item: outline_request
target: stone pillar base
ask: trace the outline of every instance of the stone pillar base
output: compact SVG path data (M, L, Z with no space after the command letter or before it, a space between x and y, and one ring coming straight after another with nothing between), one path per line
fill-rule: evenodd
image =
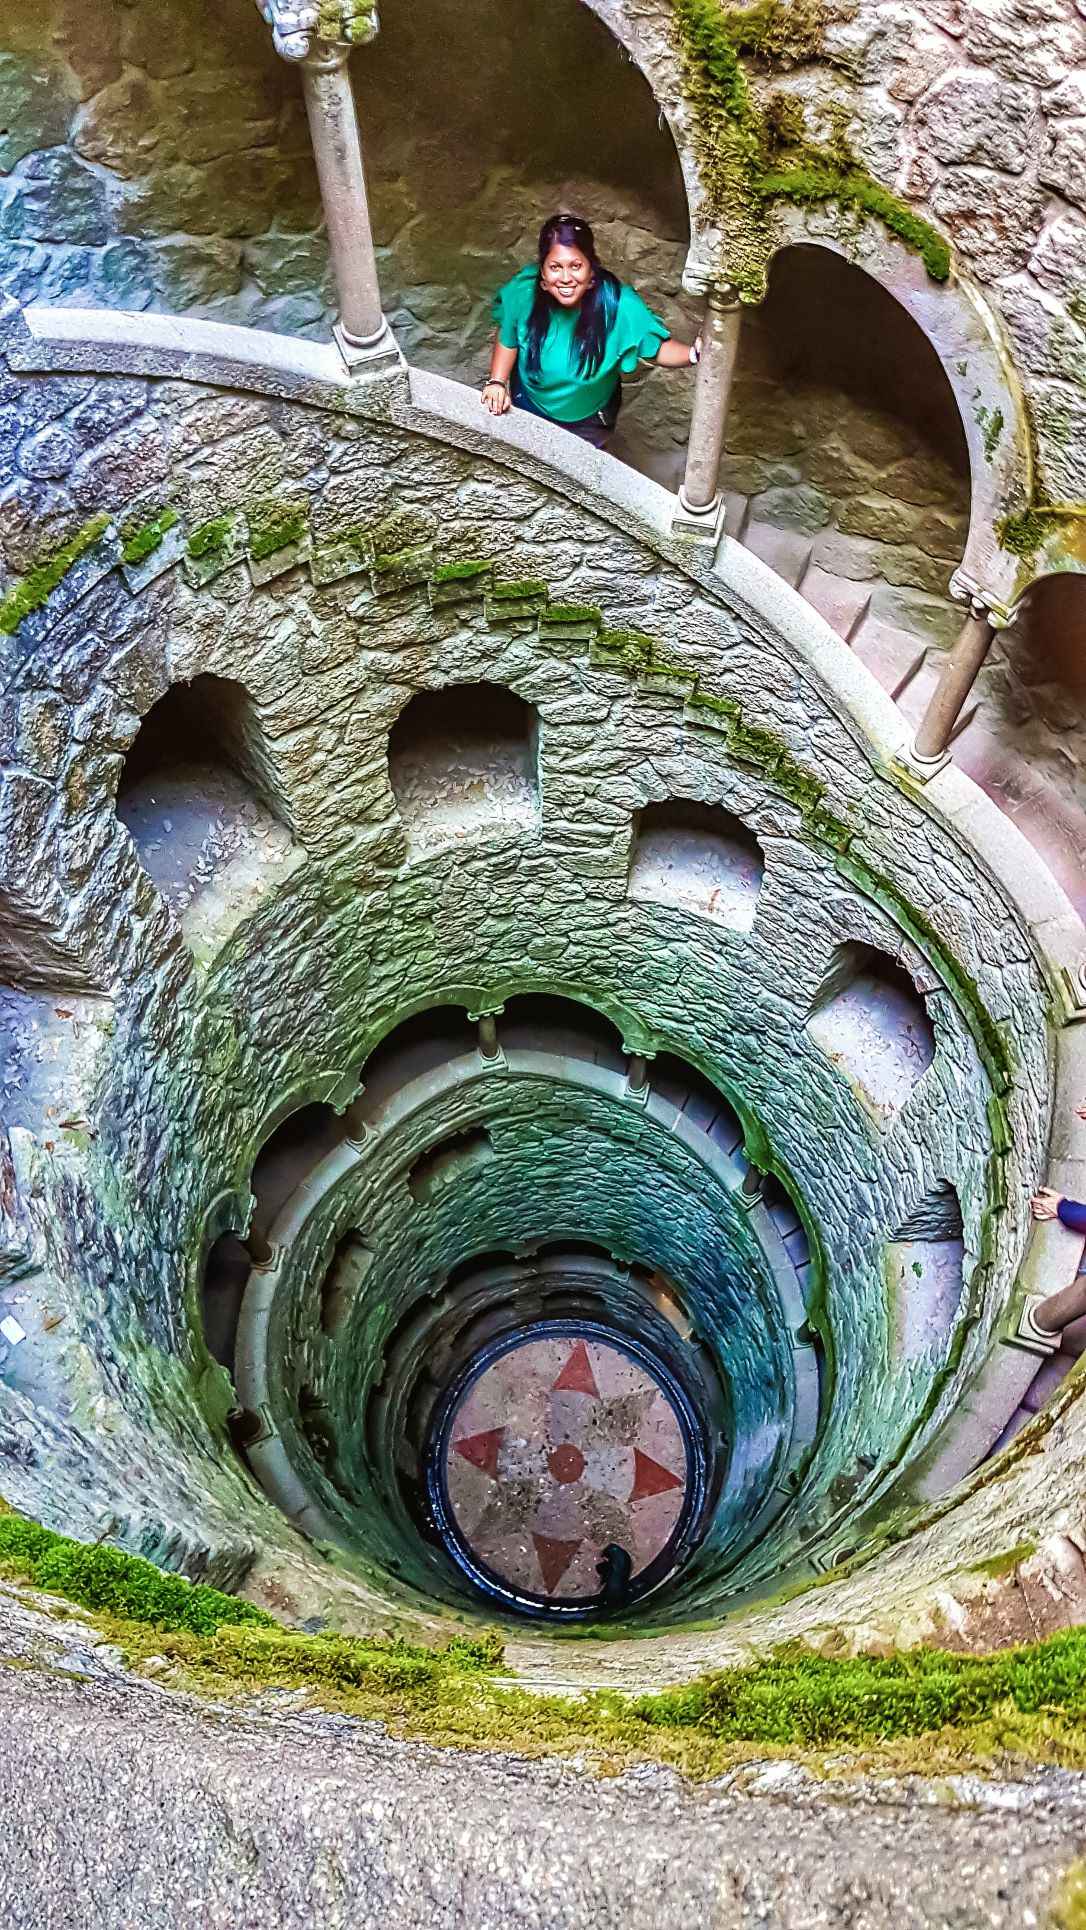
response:
M1058 1332L1052 1332L1040 1326L1036 1318L1036 1311L1046 1296L1028 1295L1025 1300L1015 1333L1006 1336L1007 1344L1044 1356L1052 1355L1059 1351L1062 1335Z
M370 338L358 338L349 334L339 321L334 324L333 335L345 364L352 373L372 370L387 373L396 368L406 366L403 354L388 324L385 320L380 330Z
M933 756L925 756L916 751L915 742L904 756L902 762L909 775L919 779L923 783L930 781L952 762L951 750L946 749Z
M686 499L681 488L678 494L678 507L672 519L671 534L686 541L702 543L716 547L722 535L725 517L725 506L723 494L718 494L711 503L702 508L691 506Z

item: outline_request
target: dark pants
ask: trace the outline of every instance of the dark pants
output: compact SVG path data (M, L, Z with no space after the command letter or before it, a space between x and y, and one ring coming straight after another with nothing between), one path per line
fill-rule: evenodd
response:
M511 398L514 407L551 422L597 448L605 448L615 427L622 402L622 383L618 380L611 397L604 407L590 416L578 421L561 421L548 415L532 401L514 374Z

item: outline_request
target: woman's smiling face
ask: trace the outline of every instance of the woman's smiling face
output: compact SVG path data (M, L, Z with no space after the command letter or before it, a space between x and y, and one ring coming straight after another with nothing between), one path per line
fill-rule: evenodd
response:
M570 308L578 304L590 285L592 278L592 267L586 256L575 247L556 244L548 253L542 265L541 274L544 288L561 306Z

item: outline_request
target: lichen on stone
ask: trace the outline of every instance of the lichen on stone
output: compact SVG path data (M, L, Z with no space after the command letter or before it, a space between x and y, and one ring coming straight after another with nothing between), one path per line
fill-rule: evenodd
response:
M747 303L764 299L774 242L772 208L782 201L805 207L835 203L845 212L873 218L922 259L931 279L944 282L952 269L949 245L936 229L872 176L852 150L847 134L845 109L832 101L825 110L831 137L822 145L808 137L800 104L789 96L760 101L741 62L744 55L773 70L826 58L824 44L825 11L819 0L761 0L752 8L725 8L719 0L673 0L673 21L685 95L693 115L695 148L705 188L707 212L723 231L721 273Z

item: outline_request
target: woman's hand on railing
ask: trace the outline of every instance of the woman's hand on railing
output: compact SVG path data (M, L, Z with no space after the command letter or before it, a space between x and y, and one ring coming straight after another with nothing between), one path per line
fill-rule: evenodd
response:
M491 377L484 384L481 394L482 405L493 415L499 416L509 411L511 407L511 401L507 384L499 378Z

